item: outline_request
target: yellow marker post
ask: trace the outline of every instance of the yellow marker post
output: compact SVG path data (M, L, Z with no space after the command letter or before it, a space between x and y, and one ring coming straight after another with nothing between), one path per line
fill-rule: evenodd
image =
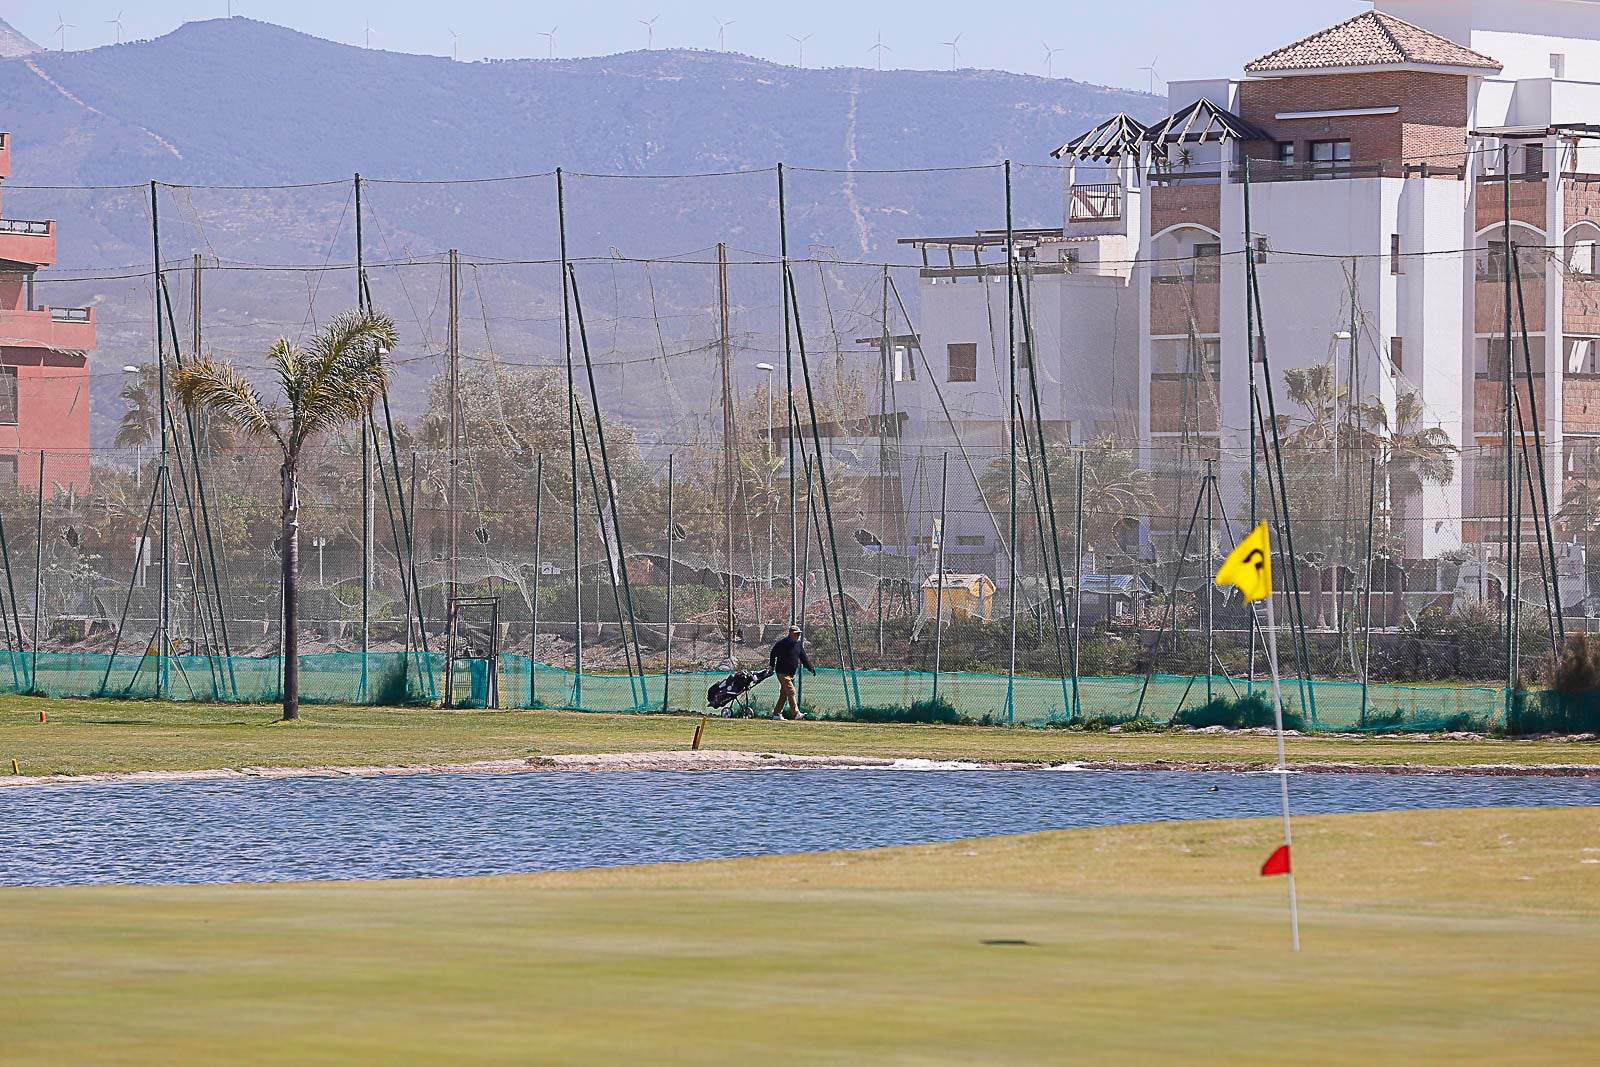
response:
M20 768L17 760L13 758L12 762L14 775L20 775Z
M701 747L704 731L709 717L703 716L695 732L692 745L692 751L699 751Z
M1219 570L1215 581L1218 587L1237 587L1258 613L1265 602L1265 626L1272 675L1278 754L1277 772L1280 781L1285 849L1292 856L1292 839L1285 740L1273 594L1270 535L1268 525L1264 523L1238 544ZM1300 951L1296 890L1291 860L1287 871L1293 945L1295 952Z

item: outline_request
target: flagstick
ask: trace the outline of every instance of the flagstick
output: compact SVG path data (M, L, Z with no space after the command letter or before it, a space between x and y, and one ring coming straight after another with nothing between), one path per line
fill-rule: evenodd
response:
M1278 755L1277 774L1280 782L1285 846L1290 849L1290 869L1288 873L1289 901L1294 952L1300 952L1300 944L1295 877L1293 869L1292 840L1284 727L1273 596L1266 596L1267 634L1269 657L1272 672Z

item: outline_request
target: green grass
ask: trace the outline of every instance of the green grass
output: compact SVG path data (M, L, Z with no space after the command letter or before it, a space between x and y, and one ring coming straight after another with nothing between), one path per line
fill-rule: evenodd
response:
M147 770L187 770L255 766L382 765L468 762L555 754L688 749L698 718L543 712L464 712L360 708L306 707L302 723L284 725L273 708L116 701L77 701L0 696L0 773L8 773L13 758L25 774L71 774ZM1276 758L1270 737L1179 733L1104 734L1044 730L712 719L706 730L706 748L787 753L983 760L1266 763ZM1445 766L1491 763L1526 765L1600 764L1600 745L1543 741L1434 742L1398 739L1291 738L1292 761ZM39 711L48 711L49 722L38 723Z
M215 887L0 890L7 993L0 1001L0 1032L6 1064L348 1064L483 1063L816 1064L1413 1065L1592 1064L1600 1030L1595 983L1600 953L1600 811L1572 810L1413 813L1300 820L1296 827L1305 953L1288 952L1283 879L1259 879L1254 871L1279 838L1274 820L1127 827L884 851L455 881Z

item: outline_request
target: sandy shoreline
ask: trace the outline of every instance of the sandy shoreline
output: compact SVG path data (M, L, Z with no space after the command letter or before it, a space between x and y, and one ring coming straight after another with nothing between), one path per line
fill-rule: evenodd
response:
M369 778L447 774L502 774L571 772L696 772L774 770L846 770L875 769L935 771L1002 770L1100 771L1259 772L1273 768L1269 762L1189 761L1126 762L1112 761L972 761L800 755L723 751L683 751L539 756L523 759L383 766L238 767L181 771L106 772L77 775L0 775L0 788L48 785L179 782L252 779ZM1294 764L1298 773L1412 774L1523 777L1600 777L1600 764L1527 765L1513 764L1483 764L1441 767L1409 764L1372 764L1328 761Z

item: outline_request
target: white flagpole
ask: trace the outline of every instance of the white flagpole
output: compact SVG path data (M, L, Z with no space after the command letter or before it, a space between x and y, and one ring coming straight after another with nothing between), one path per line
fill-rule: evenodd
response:
M1290 870L1288 874L1289 900L1294 952L1300 952L1300 944L1295 877L1293 871L1291 826L1284 726L1273 595L1266 596L1266 633L1272 674L1278 757L1277 773L1280 783L1285 847L1290 849Z

